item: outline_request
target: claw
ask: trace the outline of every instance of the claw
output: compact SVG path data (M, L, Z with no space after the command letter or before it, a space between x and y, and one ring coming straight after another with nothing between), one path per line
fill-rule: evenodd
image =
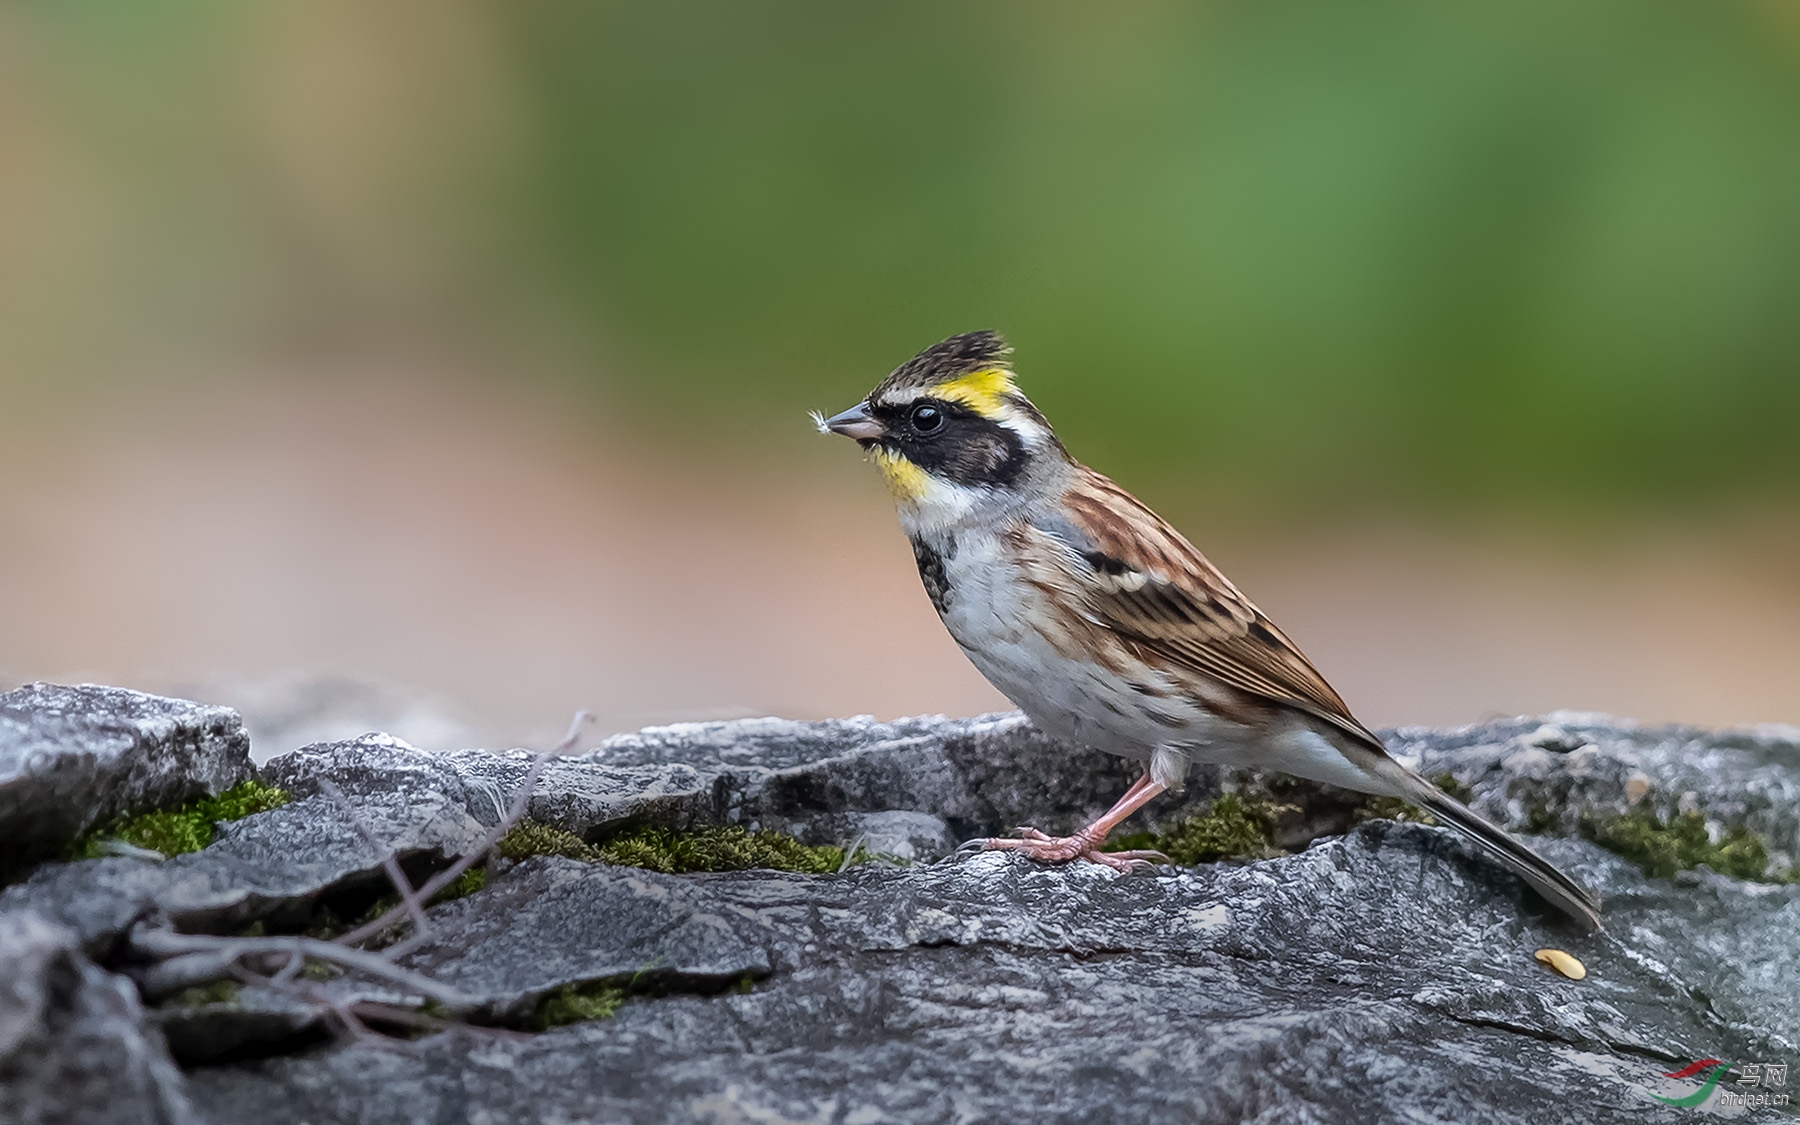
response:
M1174 861L1161 851L1148 850L1129 850L1108 852L1104 853L1119 858L1156 865L1174 866Z
M1099 864L1124 874L1172 862L1166 855L1155 851L1104 852L1099 849L1097 840L1085 833L1062 837L1053 837L1030 826L1021 826L1016 836L971 840L960 846L958 852L997 850L1022 853L1026 858L1040 862L1054 863L1085 862Z
M1027 842L1036 842L1049 841L1053 839L1036 828L1027 825L1015 828L1016 837L975 838L965 841L957 847L956 852L978 852L988 850L1001 850L1015 847Z

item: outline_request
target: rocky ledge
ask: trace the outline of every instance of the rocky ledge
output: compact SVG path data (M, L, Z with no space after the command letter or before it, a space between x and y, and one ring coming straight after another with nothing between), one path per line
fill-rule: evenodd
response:
M1109 1121L1678 1121L1695 1093L1785 1095L1769 1068L1800 1056L1800 730L1712 733L1579 716L1388 733L1394 749L1604 895L1607 930L1583 934L1441 828L1403 820L1406 810L1282 778L1204 769L1143 828L1215 860L1121 876L1095 867L1042 867L1002 854L956 855L955 841L1028 823L1063 831L1104 808L1130 779L1123 762L1048 742L1019 717L691 724L645 730L539 766L521 821L489 848L538 760L528 751L427 754L383 735L293 749L256 771L231 712L113 689L34 686L0 697L0 833L9 885L0 895L0 1121L216 1122ZM357 948L333 940L385 907L394 865L413 886L465 856L482 860L404 925ZM1533 954L1562 949L1587 967L1581 980L1556 974ZM1730 1064L1667 1078L1703 1058Z

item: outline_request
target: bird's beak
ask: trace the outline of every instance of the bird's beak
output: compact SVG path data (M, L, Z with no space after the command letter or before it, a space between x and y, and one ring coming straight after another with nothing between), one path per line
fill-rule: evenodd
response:
M883 424L869 414L866 401L825 420L820 424L823 430L849 437L860 442L872 441L885 435L887 431Z

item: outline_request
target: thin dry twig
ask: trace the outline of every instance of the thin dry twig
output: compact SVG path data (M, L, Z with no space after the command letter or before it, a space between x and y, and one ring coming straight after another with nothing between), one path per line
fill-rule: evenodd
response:
M369 1020L431 1032L458 1026L478 1035L509 1040L528 1040L534 1037L530 1033L506 1027L473 1024L382 1000L366 999L345 999L331 994L326 984L303 980L283 981L277 978L265 979L240 968L237 976L247 984L264 987L278 994L315 1008L329 1009L347 1030L351 1022L344 1019L346 1013L355 1018L355 1023L366 1032ZM364 1033L351 1029L353 1035ZM368 1032L378 1038L380 1033Z
M428 900L444 889L485 858L486 854L513 826L519 818L541 773L554 755L547 752L538 755L522 782L517 796L507 814L486 834L478 845L420 887L417 892L419 896ZM337 937L335 943L346 946L354 946L386 932L401 920L401 908L396 907L365 924Z
M573 717L570 725L562 741L550 752L557 755L566 754L577 745L582 728L594 720L594 716L585 710L578 710Z
M357 832L379 857L384 871L401 900L401 905L413 921L416 935L423 936L429 932L429 924L420 898L401 868L394 850L383 845L354 806L349 801L338 786L328 778L320 778L320 789L343 810Z
M578 711L567 734L557 747L538 754L522 780L508 809L475 847L417 889L416 895L426 902L458 879L470 868L483 861L490 850L524 815L537 782L550 761L571 749L577 743L582 727L593 718L587 711ZM396 908L336 938L338 945L354 946L384 933L400 920ZM410 941L388 952L392 957L414 948L416 942Z
M287 964L272 977L268 978L270 983L280 985L297 978L304 968L305 964L305 956L296 951L290 955Z
M288 998L307 1007L311 1015L324 1019L328 1016L336 1020L338 1035L353 1040L370 1040L382 1037L369 1027L360 1019L354 1002L348 1003L303 980L283 980L280 975L267 978L241 965L233 965L231 975L246 986L259 987Z
M144 971L139 980L140 991L146 999L153 1001L182 992L186 989L210 984L232 974L238 955L235 951L229 954L219 950L201 951L168 957Z
M383 955L349 948L335 943L301 936L233 937L182 933L139 926L129 935L133 952L162 962L147 969L141 981L142 992L149 997L169 995L197 982L192 971L169 971L171 966L198 965L185 959L197 955L210 955L218 969L206 980L215 980L230 973L233 966L246 957L290 958L294 956L323 961L385 981L427 999L435 1000L453 1014L473 1008L474 1000L455 988L397 966Z
M856 856L866 845L866 835L858 835L844 851L843 858L838 869L839 874L845 871L853 864Z
M375 1020L416 1030L431 1032L442 1030L450 1021L399 1005L371 1000L356 1000L346 1005L349 1012L361 1021Z
M354 1011L354 1006L339 999L325 994L316 994L310 1002L332 1014L341 1026L343 1033L351 1039L370 1039L376 1037L376 1033L365 1024Z
M473 850L416 889L404 873L393 850L385 848L341 790L326 778L320 788L345 811L357 832L382 858L382 867L401 898L400 905L333 941L297 936L222 936L179 933L171 929L139 925L129 933L132 954L153 962L139 977L140 991L151 1000L231 977L297 999L327 1013L352 1037L373 1035L363 1020L368 1019L435 1031L473 1011L475 1001L456 989L396 965L396 959L423 940L429 928L423 905L483 859L505 834L523 818L537 784L551 760L573 749L590 714L578 712L559 746L536 756L504 813ZM348 1001L297 977L310 958L379 980L444 1007L442 1017L375 1000ZM378 953L353 947L388 930L410 916L416 931L407 941Z

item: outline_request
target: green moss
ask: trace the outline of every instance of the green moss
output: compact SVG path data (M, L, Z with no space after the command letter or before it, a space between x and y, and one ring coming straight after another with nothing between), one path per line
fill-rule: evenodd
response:
M166 1001L165 1005L191 1008L212 1005L233 1003L237 998L243 986L236 980L219 980L206 985L189 988Z
M626 998L626 989L614 985L601 983L570 984L542 998L534 1011L533 1026L539 1031L575 1023L610 1018L622 1006Z
M1294 807L1236 793L1225 793L1214 800L1206 812L1184 821L1165 833L1140 832L1118 838L1106 847L1112 851L1149 849L1162 852L1176 863L1184 866L1232 858L1262 858L1276 853L1273 843L1274 825L1280 814Z
M516 861L536 855L557 855L588 862L599 862L601 858L597 850L573 833L556 826L528 819L513 826L496 844L496 850L505 858Z
M738 826L712 826L678 834L658 829L648 829L608 841L599 848L603 862L641 867L666 873L682 873L766 869L822 875L840 870L845 858L842 848L804 845L790 836L766 830L752 833Z
M813 874L833 873L843 867L846 855L840 847L805 845L787 835L771 831L750 832L739 826L709 826L681 832L651 827L616 836L597 845L589 844L565 829L529 820L512 828L497 845L501 854L516 861L531 855L554 854L585 861L643 868L670 874L766 869Z
M250 779L216 796L200 798L173 810L158 810L119 820L82 838L72 847L71 858L90 859L105 856L104 842L115 839L170 856L202 850L212 842L216 823L236 820L288 804L288 792Z
M1544 835L1553 834L1561 827L1561 818L1544 802L1540 800L1532 803L1527 810L1526 831L1533 835Z
M1390 820L1415 822L1425 824L1437 824L1436 820L1429 814L1401 798L1371 796L1364 799L1353 812L1353 820L1358 823L1376 820Z
M1365 798L1353 814L1354 821L1358 823L1382 819L1434 825L1438 823L1437 818L1402 798L1370 796ZM1436 788L1465 805L1474 799L1474 793L1470 788L1462 784L1450 772L1439 772L1428 779Z
M469 869L433 897L427 905L435 905L459 899L484 889L487 881L487 869L481 865Z
M1435 787L1465 805L1473 801L1475 795L1472 789L1458 781L1454 774L1444 771L1431 776L1429 779Z
M1771 872L1768 851L1762 839L1742 826L1728 828L1716 843L1710 837L1705 816L1697 812L1680 813L1668 820L1648 808L1619 815L1606 817L1584 816L1581 822L1581 833L1592 841L1639 864L1648 875L1665 878L1703 864L1722 874L1753 881L1791 881L1793 871Z

